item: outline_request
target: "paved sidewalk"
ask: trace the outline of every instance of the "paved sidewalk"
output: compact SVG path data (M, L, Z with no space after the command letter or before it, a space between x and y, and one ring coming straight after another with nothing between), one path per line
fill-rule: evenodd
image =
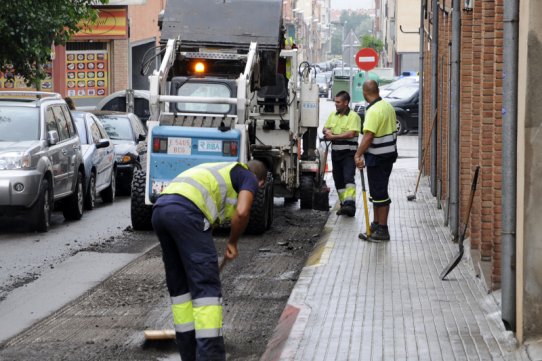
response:
M389 226L392 241L378 244L358 240L360 229L365 230L359 176L357 180L358 188L357 213L355 218L336 216L333 208L326 226L327 234L316 249L300 276L262 360L364 360L529 360L523 348L518 349L512 333L505 330L500 319L500 311L493 296L487 294L481 280L476 278L468 250L456 269L451 272L446 281L440 281L439 274L458 251L458 246L452 242L449 229L443 226L443 213L437 207L435 198L431 196L426 180L422 180L415 202L410 202L405 198L414 190L417 174L417 136L404 136L399 138L400 158L396 164L390 183L390 194L392 201Z

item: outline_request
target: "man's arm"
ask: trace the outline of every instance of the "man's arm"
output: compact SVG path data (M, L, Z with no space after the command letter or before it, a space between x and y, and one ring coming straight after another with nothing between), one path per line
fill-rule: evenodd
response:
M363 136L361 143L358 148L354 157L355 162L357 167L361 169L365 167L365 163L363 158L362 160L362 156L368 148L369 148L373 141L374 137L375 134L369 131L366 131Z
M238 255L237 246L238 240L244 231L248 223L254 196L252 192L247 190L241 190L238 197L236 210L232 218L230 236L227 244L227 248L225 253L225 257L230 260L236 258Z
M324 138L327 140L349 139L358 135L358 131L349 131L339 134L332 134L332 133L329 129L325 128L324 129Z

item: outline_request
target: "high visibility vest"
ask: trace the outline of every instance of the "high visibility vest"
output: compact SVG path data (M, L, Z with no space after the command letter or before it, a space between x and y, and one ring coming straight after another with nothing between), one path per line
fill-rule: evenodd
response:
M233 187L230 175L230 171L237 165L240 165L246 169L249 169L247 165L235 162L221 162L219 163L207 163L196 166L185 171L180 174L163 190L161 194L178 194L183 196L193 202L202 212L211 224L218 223L223 223L231 220L234 214L237 203L238 194Z
M286 78L289 79L291 78L291 58L288 57L286 60ZM285 40L285 48L288 49L292 49L292 47L294 43L294 41L292 37L287 37Z

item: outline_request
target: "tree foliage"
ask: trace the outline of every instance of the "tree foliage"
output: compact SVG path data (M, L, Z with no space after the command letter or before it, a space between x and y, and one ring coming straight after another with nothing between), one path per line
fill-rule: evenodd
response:
M335 55L342 55L342 42L343 36L346 36L351 29L358 36L372 33L373 21L370 16L361 14L355 12L343 10L338 22L334 23L332 34L331 53Z
M384 45L383 41L371 35L365 35L361 37L361 47L364 48L372 48L379 53L383 50L384 46Z
M43 66L51 60L52 44L63 45L74 34L80 30L81 20L95 21L97 17L97 11L90 5L105 4L109 1L107 0L2 0L2 10L3 14L0 18L0 33L2 37L0 44L0 69L4 70L7 64L11 64L16 71L27 80L28 84L39 84L46 76Z

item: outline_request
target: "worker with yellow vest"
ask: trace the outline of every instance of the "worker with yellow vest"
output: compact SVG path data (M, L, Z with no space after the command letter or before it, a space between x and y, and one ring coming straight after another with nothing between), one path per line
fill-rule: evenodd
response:
M217 254L212 235L212 225L231 221L231 231L224 256L227 261L238 257L237 241L247 226L254 197L265 182L267 171L263 163L254 159L246 164L234 162L207 163L196 166L181 173L165 188L153 206L152 223L161 245L166 276L166 283L171 298L173 318L179 352L183 361L200 360L226 360L222 330L222 297Z
M358 114L349 108L350 96L348 92L344 91L339 91L335 97L335 103L336 111L329 116L324 126L324 139L330 141L332 145L331 159L333 168L332 172L335 185L340 201L340 208L337 214L342 214L351 217L355 215L356 208L355 204L356 196L355 174L356 168L354 160L354 156L358 146L358 136L361 129L361 120Z
M374 242L389 241L388 218L391 200L388 193L388 185L393 166L398 156L397 149L397 134L396 115L393 106L380 97L377 81L368 80L363 83L363 95L368 104L365 113L362 141L355 155L356 166L360 169L367 167L367 173L370 195L370 199L373 204L374 217L371 226L371 237L363 233L358 236L362 239Z

